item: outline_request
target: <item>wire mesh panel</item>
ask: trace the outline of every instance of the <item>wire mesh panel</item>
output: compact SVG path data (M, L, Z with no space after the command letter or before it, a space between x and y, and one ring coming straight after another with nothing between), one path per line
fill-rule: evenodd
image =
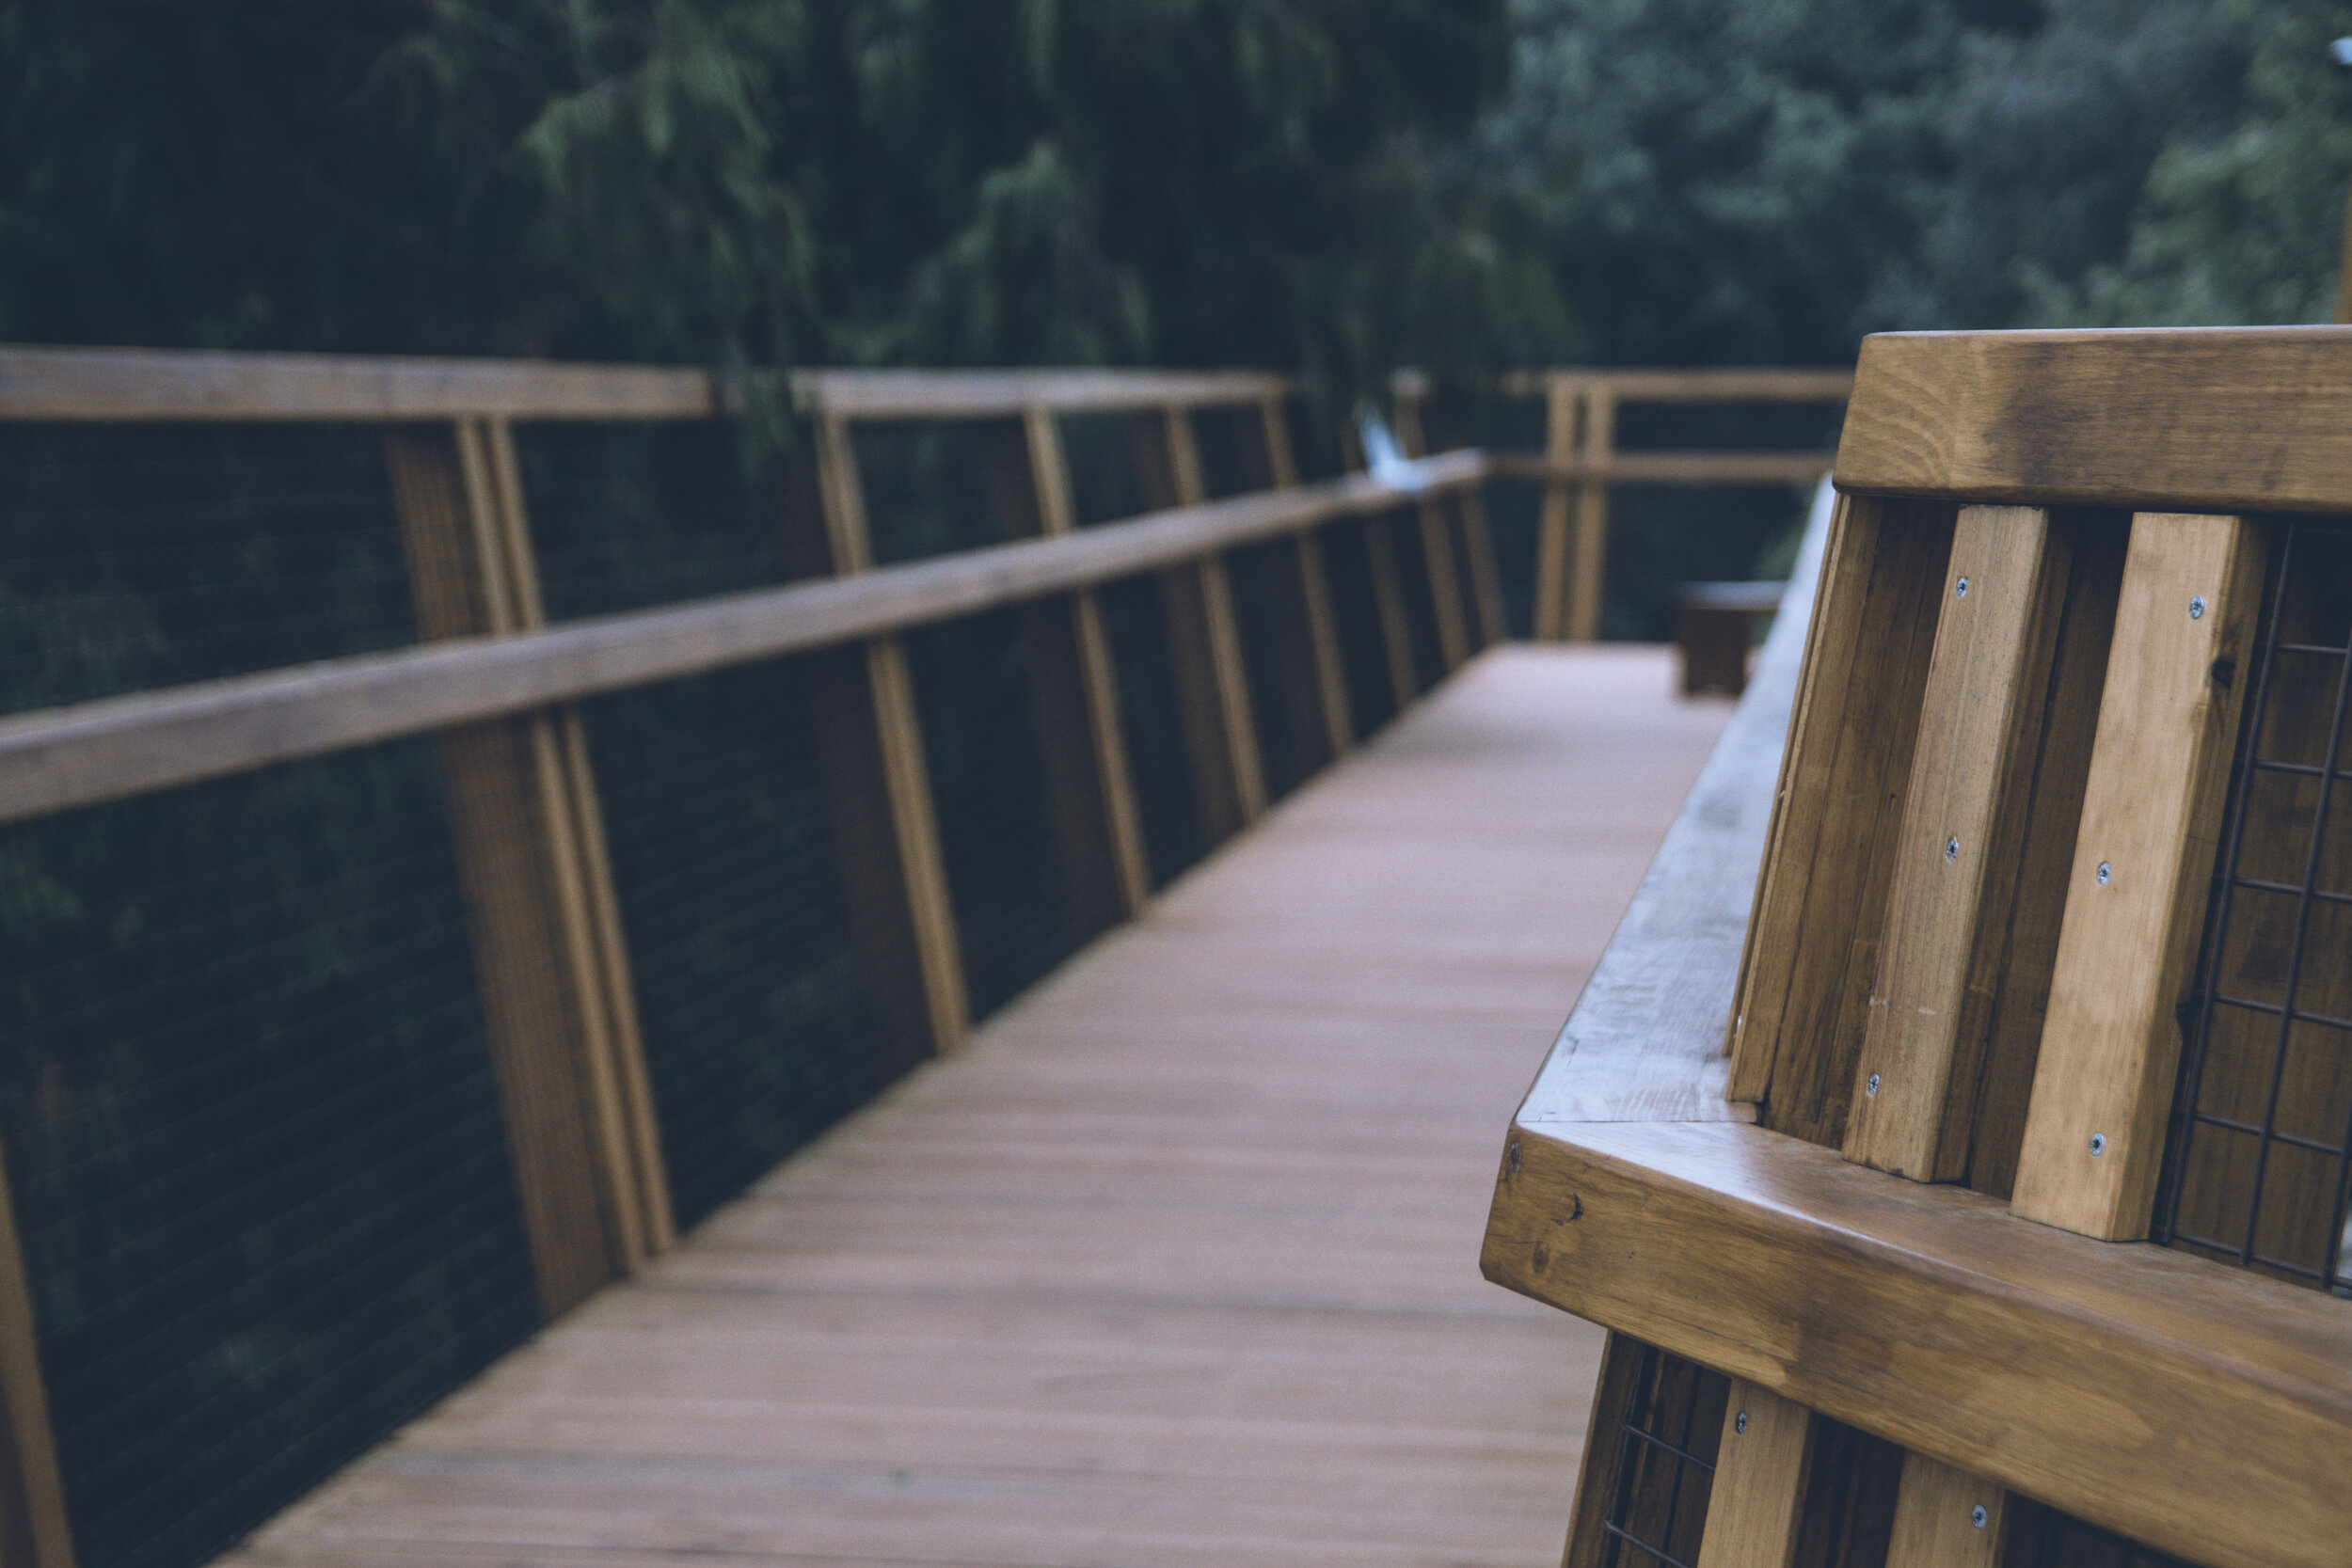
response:
M1405 512L1375 519L1372 526L1383 531L1388 539L1413 652L1415 690L1427 691L1444 678L1445 666L1428 562L1417 515Z
M1198 804L1192 760L1186 746L1163 597L1155 577L1119 578L1097 592L1118 683L1121 724L1152 885L1165 886L1202 858L1211 847Z
M1136 420L1131 413L1120 411L1109 413L1074 413L1059 416L1057 424L1071 485L1073 507L1078 526L1087 527L1137 516L1148 509L1137 469Z
M1256 405L1208 406L1194 411L1191 418L1200 459L1204 487L1213 500L1270 488L1273 477L1264 444L1263 416Z
M2285 521L2274 530L2271 590L2251 673L2249 715L2236 767L2175 1119L2172 1174L2160 1227L2175 1244L2275 1275L2352 1292L2344 1243L2352 1139L2352 813L2344 737L2352 662L2352 524Z
M1730 1383L1721 1374L1652 1347L1644 1346L1629 1402L1614 1438L1620 1446L1613 1490L1601 1526L1606 1541L1600 1559L1603 1568L1635 1568L1653 1563L1672 1568L1692 1568L1698 1561Z
M1320 719L1320 698L1305 607L1304 588L1295 542L1284 539L1231 551L1228 564L1268 800L1281 799L1329 760L1329 743Z
M1034 506L1025 439L1018 422L1005 419L945 422L862 421L852 427L874 563L902 562L979 546L1035 531L1026 520Z
M1396 714L1396 701L1364 524L1350 522L1327 526L1318 531L1333 607L1333 614L1354 730L1360 736L1369 736Z
M866 808L856 778L828 779L827 728L818 684L831 673L821 657L763 663L599 698L581 710L595 765L674 1207L681 1226L694 1224L926 1056L918 976L904 950L872 937L873 908L896 902L895 864L871 855L847 860L836 846L860 839L840 816Z
M15 827L0 833L0 915L12 960L0 993L0 1119L78 1557L85 1568L177 1568L203 1560L533 1331L540 1318L490 1065L433 745L419 740L295 765Z
M786 457L753 452L733 422L705 420L649 425L528 424L516 427L515 439L546 610L555 620L595 616L747 590L784 581L787 575L784 515L772 474Z
M364 428L0 425L0 711L19 711L403 644L415 637L380 436Z
M1032 700L1047 675L1049 614L1067 606L1056 601L915 628L904 637L973 1016L982 1019L1073 954L1106 923L1107 852L1073 801L1063 798L1075 782L1067 770L1044 767L1049 716Z

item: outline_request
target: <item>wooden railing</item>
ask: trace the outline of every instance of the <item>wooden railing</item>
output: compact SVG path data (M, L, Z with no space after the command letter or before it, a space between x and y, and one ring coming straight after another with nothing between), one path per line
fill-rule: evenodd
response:
M1613 1562L1978 1564L2344 1564L2352 1549L2352 1277L2343 1243L2352 1109L2352 939L2329 911L2352 901L2352 856L2333 832L2352 674L2352 330L1904 335L1867 340L1836 464L1791 595L1752 687L1508 1132L1483 1259L1488 1277L1611 1329L1569 1539L1568 1568Z
M839 859L871 869L851 922L876 969L916 978L920 1026L935 1051L955 1050L971 1024L956 923L902 633L990 610L1027 606L1035 702L1059 826L1086 836L1085 918L1097 929L1136 911L1151 890L1117 680L1095 591L1120 578L1156 581L1198 812L1212 840L1247 826L1268 803L1257 711L1272 701L1327 762L1359 736L1350 674L1321 550L1340 529L1361 532L1378 636L1373 678L1399 708L1418 695L1428 665L1448 670L1502 634L1479 487L1498 467L1475 451L1437 456L1394 473L1299 484L1278 378L1263 375L1073 372L800 373L766 388L807 422L816 470L777 521L811 578L711 600L554 625L543 606L514 426L526 421L697 421L728 414L731 388L701 372L567 365L35 349L0 349L0 421L116 424L332 422L381 426L421 643L409 648L115 696L0 720L0 821L21 821L422 733L436 735L499 1092L541 1312L552 1317L668 1246L675 1227L606 832L579 703L602 693L755 661L832 650L820 747L838 803ZM1016 420L1025 538L905 564L875 565L853 437L861 420ZM24 1270L0 1194L0 1564L69 1568L74 1555ZM1137 420L1147 515L1080 528L1056 417L1108 410ZM1305 677L1252 684L1227 570L1229 552L1274 544L1288 552L1285 653ZM1210 500L1191 418L1207 407L1255 414L1263 491ZM1406 578L1426 583L1438 646L1416 647Z
M1542 399L1547 408L1542 453L1498 452L1498 473L1544 483L1537 547L1533 636L1538 641L1591 641L1599 637L1612 487L1640 485L1716 486L1813 483L1830 469L1831 452L1822 451L1619 451L1616 414L1626 404L1838 404L1849 396L1853 375L1845 370L1756 369L1561 369L1510 373L1498 386L1507 399ZM1430 390L1426 376L1408 371L1394 377L1391 389L1400 443L1409 456L1424 451L1423 413Z

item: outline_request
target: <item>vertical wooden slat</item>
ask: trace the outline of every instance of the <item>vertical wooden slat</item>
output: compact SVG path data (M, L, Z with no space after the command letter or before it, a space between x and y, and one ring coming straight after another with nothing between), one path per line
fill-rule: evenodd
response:
M0 1568L73 1568L74 1551L51 1422L19 1232L4 1167L0 1167Z
M1491 526L1483 485L1471 484L1456 492L1455 499L1470 579L1470 600L1475 615L1480 646L1491 646L1505 641L1508 631Z
M1296 565L1323 725L1331 757L1338 758L1350 749L1355 739L1337 621L1332 608L1328 578L1319 540L1311 530L1295 535ZM1268 397L1260 403L1260 431L1269 483L1276 488L1292 488L1299 483L1295 451L1283 404L1279 397Z
M1569 1531L1564 1553L1564 1568L1600 1568L1606 1560L1609 1538L1604 1527L1618 1483L1626 1444L1622 1430L1637 1395L1645 1348L1640 1341L1613 1331L1607 1335L1590 1409Z
M1134 915L1149 897L1150 879L1120 709L1116 675L1096 594L1090 590L1071 594L1065 603L1049 602L1031 607L1033 659L1046 680L1073 687L1074 703L1044 689L1035 691L1052 751L1052 735L1071 731L1088 752L1093 784L1078 812L1056 814L1076 829L1096 828L1102 839L1090 858L1108 866L1119 914ZM1072 533L1076 528L1066 461L1052 411L1036 405L1024 411L1023 427L1037 532L1049 537ZM1086 856L1085 844L1073 844L1065 854ZM1064 663L1070 667L1066 678L1055 673Z
M616 977L605 959L618 934L601 929L591 882L598 872L580 819L594 802L550 713L448 730L439 744L491 1049L542 1308L551 1318L608 1280L632 1272L669 1232L666 1191L644 1084L631 1011L615 1013ZM387 436L388 457L421 634L427 640L522 630L540 613L512 456L504 428L469 420L453 426L397 428Z
M1263 814L1263 779L1227 572L1221 556L1211 555L1195 563L1159 574L1188 759L1194 775L1197 815L1210 843L1219 841ZM1189 413L1180 405L1163 408L1138 435L1139 465L1148 504L1154 507L1199 505L1207 496Z
M1998 957L2026 819L2024 808L2068 571L2071 536L2040 509L1979 506L1961 510L1944 588L1894 859L1893 881L1844 1147L1846 1158L1918 1180L1957 1180L1965 1171L1992 985L1979 958Z
M2009 1509L2006 1490L1914 1452L1905 1456L1885 1568L1999 1568Z
M1450 673L1467 660L1470 651L1462 594L1443 500L1429 497L1418 505L1419 533L1428 578L1440 654L1445 671Z
M1375 515L1362 521L1375 607L1382 634L1382 644L1395 705L1400 712L1413 702L1419 692L1411 631L1401 578L1397 568L1388 519Z
M1762 1104L1761 1120L1772 1129L1834 1147L1842 1144L1892 871L1891 851L1909 771L1956 513L1950 506L1842 498L1812 624L1746 951L1736 1014L1730 1098Z
M1565 626L1569 562L1569 538L1573 494L1568 481L1555 476L1545 483L1539 521L1533 637L1540 642L1562 639ZM1555 375L1546 382L1547 415L1545 451L1548 457L1563 461L1574 457L1582 394L1566 379Z
M1578 484L1570 554L1570 589L1565 633L1568 641L1588 641L1598 639L1606 562L1610 491L1605 479L1587 478ZM1606 388L1596 388L1587 392L1578 451L1587 463L1603 464L1613 450L1614 397Z
M1814 1413L1755 1385L1735 1379L1726 1409L1697 1568L1788 1568L1794 1555L1809 1476L1808 1467L1813 1449Z
M961 1045L969 1028L969 1007L958 939L929 784L911 681L902 647L896 638L881 638L864 644L864 681L873 715L872 732L915 958L933 1050L945 1054ZM818 420L818 499L834 573L853 576L871 567L871 551L862 491L848 422L838 415L824 412Z
M2205 902L2244 680L2239 679L2264 572L2256 530L2243 518L2144 514L2135 517L2032 1097L2011 1203L2013 1212L2071 1231L2117 1241L2147 1234L2181 1042L2174 1008L2182 996Z

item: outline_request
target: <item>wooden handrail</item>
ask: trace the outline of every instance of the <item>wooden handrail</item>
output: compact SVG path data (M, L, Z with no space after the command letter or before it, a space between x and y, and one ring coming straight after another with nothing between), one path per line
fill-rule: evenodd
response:
M1556 388L1572 392L1599 391L1621 403L1835 402L1847 398L1852 387L1853 372L1841 369L1743 367L1691 369L1560 369L1517 372L1502 379L1503 391L1514 396L1544 396Z
M534 361L0 346L0 421L325 422L499 418L518 420L663 420L710 418L729 411L734 399L725 380L701 369ZM863 419L1012 417L1033 407L1057 411L1248 405L1290 392L1286 379L1264 373L1040 369L1005 371L799 371L786 377L794 404L803 412Z
M1146 572L1479 483L1490 471L1486 454L1462 451L1371 475L1190 506L1055 537L1021 541L855 575L711 599L690 606L582 621L521 635L467 639L97 701L0 720L0 821L17 820L310 755L496 717L716 668L832 646Z
M1591 457L1515 451L1495 452L1492 460L1497 477L1554 481L1589 481L1611 485L1665 485L1811 484L1831 471L1835 454L1825 450L1813 451L1613 451Z
M1489 1279L2165 1550L2215 1568L2342 1561L2343 1477L2352 1473L2352 1314L2342 1301L2149 1243L2113 1243L2016 1218L1996 1196L1885 1176L1818 1145L1754 1127L1755 1106L1726 1098L1724 1046L1788 725L1798 696L1825 515L1820 509L1758 672L1509 1130L1482 1263Z

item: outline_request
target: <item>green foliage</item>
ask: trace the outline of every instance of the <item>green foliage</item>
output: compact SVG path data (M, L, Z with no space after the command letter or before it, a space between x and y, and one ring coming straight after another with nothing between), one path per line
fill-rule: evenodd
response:
M1508 234L1512 215L1473 182L1442 177L1413 149L1460 130L1502 84L1507 61L1504 0L453 0L198 8L150 0L96 10L63 0L0 0L0 334L17 340L687 358L710 362L1241 362L1301 368L1333 387L1366 385L1391 361L1490 358L1501 331L1561 321L1539 254Z

